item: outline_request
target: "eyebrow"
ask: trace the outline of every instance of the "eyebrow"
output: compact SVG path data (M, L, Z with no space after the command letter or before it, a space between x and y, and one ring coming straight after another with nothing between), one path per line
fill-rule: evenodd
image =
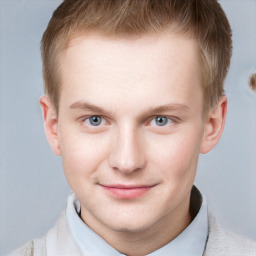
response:
M156 114L164 112L169 112L167 111L173 112L171 111L180 112L188 112L190 109L187 105L175 103L171 103L171 104L162 105L150 108L150 109L145 111L144 113Z
M106 112L106 111L99 107L92 104L85 102L79 101L77 102L76 102L70 105L70 109L77 109L86 110L90 110L94 112Z
M164 112L173 111L180 113L188 112L190 109L187 105L175 103L171 103L169 104L168 104L152 107L144 111L143 110L142 116L149 115L159 114ZM70 105L70 109L74 109L89 110L96 113L105 113L105 114L109 113L109 112L100 107L94 105L87 102L79 101L76 102Z

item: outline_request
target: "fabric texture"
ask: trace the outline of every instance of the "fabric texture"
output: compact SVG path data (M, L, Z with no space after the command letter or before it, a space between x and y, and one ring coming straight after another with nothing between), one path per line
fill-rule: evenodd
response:
M222 228L217 222L214 216L208 208L209 233L204 256L212 256L216 255L221 256L230 256L228 255L237 256L256 256L256 242L242 237L228 231Z

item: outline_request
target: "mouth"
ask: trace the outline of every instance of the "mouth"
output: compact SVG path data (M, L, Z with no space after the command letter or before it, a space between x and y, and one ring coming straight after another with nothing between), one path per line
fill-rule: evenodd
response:
M141 197L151 190L152 188L156 186L157 185L129 185L119 184L115 184L113 185L100 185L107 193L116 198L123 199L135 199Z

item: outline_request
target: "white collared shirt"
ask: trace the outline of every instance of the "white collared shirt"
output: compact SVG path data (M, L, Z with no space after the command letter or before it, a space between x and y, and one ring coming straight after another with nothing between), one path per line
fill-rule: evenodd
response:
M205 197L195 193L196 197L201 197L194 200L202 200L200 209L195 217L188 227L178 236L173 240L164 246L148 255L153 256L203 256L208 234L208 223L207 202ZM71 193L68 199L66 213L67 221L72 235L83 256L125 256L112 247L96 233L85 224L79 216L78 212L80 212L80 204L74 193Z

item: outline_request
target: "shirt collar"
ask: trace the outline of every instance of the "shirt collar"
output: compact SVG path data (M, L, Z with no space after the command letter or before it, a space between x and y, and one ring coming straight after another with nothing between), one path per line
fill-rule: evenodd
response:
M205 197L201 195L198 189L194 186L191 193L191 197L190 210L197 213L195 217L188 227L178 236L168 244L149 254L151 256L162 256L166 255L181 256L187 255L194 256L202 256L204 251L208 234L208 221L207 202ZM123 255L112 247L103 239L82 221L78 214L80 211L80 204L74 193L71 193L68 199L66 211L66 217L71 233L83 256L91 255L104 256L119 256Z

